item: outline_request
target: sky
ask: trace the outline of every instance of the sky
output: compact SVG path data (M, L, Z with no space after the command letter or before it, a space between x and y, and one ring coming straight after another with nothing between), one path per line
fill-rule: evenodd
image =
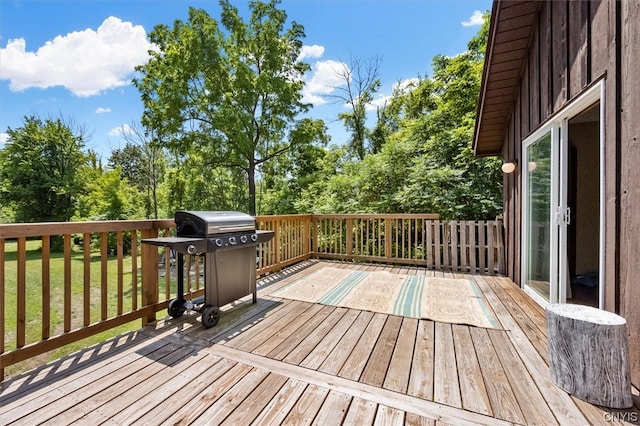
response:
M189 7L204 9L215 19L220 19L220 5L214 0L0 0L0 149L7 140L7 129L22 128L25 116L36 115L43 119L62 117L85 129L90 138L86 146L106 161L112 150L124 147L123 132L127 132L131 123L139 123L143 110L139 92L131 83L135 67L148 61L147 51L153 47L147 37L157 24L172 26L175 20L187 21ZM304 100L313 104L310 117L325 120L334 144L344 143L347 136L337 116L346 106L329 101L326 97L339 82L336 78L336 70L355 59L366 61L379 56L381 87L368 115L375 118L375 107L389 98L395 86L416 78L430 76L432 58L437 55L453 56L466 50L467 42L479 31L482 13L491 8L491 0L283 0L279 7L287 12L288 20L302 24L305 30L303 58L313 68L305 76ZM247 2L231 0L245 20L249 18Z

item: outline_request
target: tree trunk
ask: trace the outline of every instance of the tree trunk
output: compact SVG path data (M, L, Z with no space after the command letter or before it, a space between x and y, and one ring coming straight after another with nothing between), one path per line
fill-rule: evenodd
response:
M256 214L256 195L255 172L255 159L250 157L249 162L249 166L247 170L248 183L249 189L249 210L248 214L255 216Z

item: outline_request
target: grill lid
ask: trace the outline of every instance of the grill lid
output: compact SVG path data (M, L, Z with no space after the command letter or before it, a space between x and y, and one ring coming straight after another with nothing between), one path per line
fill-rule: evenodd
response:
M177 211L175 214L175 221L177 228L176 235L180 237L204 237L221 234L239 232L255 231L255 219L251 216L242 212L228 211Z

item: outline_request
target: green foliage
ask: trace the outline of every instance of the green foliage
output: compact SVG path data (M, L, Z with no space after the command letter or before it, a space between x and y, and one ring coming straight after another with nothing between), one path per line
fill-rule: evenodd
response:
M167 164L165 152L160 146L147 138L141 126L131 125L132 132L124 137L127 141L124 148L114 150L109 158L108 166L111 170L120 167L122 176L128 180L140 193L144 201L144 218L159 218L159 191Z
M175 21L173 27L157 25L149 36L157 48L146 65L138 67L139 77L134 80L145 106L142 121L126 138L126 146L112 152L105 170L93 153L84 153L85 134L62 121L26 117L22 128L7 131L10 139L0 153L0 221L44 221L78 219L116 219L171 217L176 210L240 210L255 214L387 212L418 212L439 213L443 219L488 219L501 213L502 181L499 159L474 157L471 146L489 20L469 43L468 51L453 57L435 56L432 76L420 78L409 88L395 91L391 100L377 110L377 123L371 130L365 126L366 108L381 85L378 77L379 57L365 63L356 60L342 71L347 85L333 97L350 108L339 116L351 136L345 145L327 148L329 138L323 121L300 117L310 107L302 103L303 76L310 66L298 60L304 34L301 24L290 23L278 0L250 2L250 17L244 21L229 0L221 0L221 19L215 20L202 10L190 9L187 22Z
M327 175L304 189L302 199L295 204L299 211L324 212L417 212L438 213L444 219L490 219L501 213L502 205L502 179L499 160L494 158L475 158L471 147L488 27L487 20L478 35L468 43L469 50L454 57L436 56L433 60L433 77L421 79L411 90L395 93L390 103L378 111L378 123L369 137L377 149L359 161L350 161L340 156L342 152L335 149L325 156L335 163L343 162L338 169L324 168Z
M99 168L90 168L86 170L88 184L85 192L79 199L76 220L116 220L137 219L142 217L143 199L139 191L134 186L130 185L128 179L122 176L122 169L118 166L112 170L104 171ZM117 237L115 233L110 233L107 240L107 246L110 253L115 254L117 247ZM128 231L123 237L123 249L125 254L129 253L131 245L131 236ZM92 235L92 246L98 249L100 242L99 235Z
M282 154L298 143L298 139L287 135L294 126L297 114L307 111L308 106L301 103L303 83L300 78L310 66L298 60L304 34L302 26L294 22L285 30L287 14L277 7L279 1L273 0L267 3L252 1L249 5L251 15L248 22L243 21L235 7L228 0L220 0L222 9L220 21L213 19L203 10L190 9L188 22L175 21L173 28L158 24L150 34L150 39L158 48L146 65L138 67L141 77L133 81L141 94L144 106L143 125L157 133L159 141L177 155L201 156L203 163L198 164L202 170L222 168L227 172L235 167L245 174L248 190L232 194L231 198L249 201L242 209L255 214L256 172L261 165ZM191 205L197 200L188 198L185 205ZM175 165L185 173L184 165ZM236 175L226 177L233 179Z
M259 213L264 214L289 214L296 211L295 204L299 198L302 191L319 178L320 172L318 161L325 155L324 147L328 142L325 123L321 120L303 119L298 122L295 128L291 133L291 137L299 142L284 154L265 163L261 171L262 177L259 187Z
M7 130L9 137L7 143L0 152L0 201L3 206L11 205L11 210L3 208L4 214L13 213L13 221L21 222L69 221L74 213L77 200L84 188L81 170L87 165L88 157L83 151L86 140L82 129L74 129L73 125L66 123L61 119L49 119L43 120L35 116L24 117L22 127Z
M128 179L122 176L122 172L120 167L116 167L115 169L103 172L98 170L93 172L93 179L88 183L86 193L82 196L79 211L81 217L93 220L116 220L135 219L141 217L141 205L140 201L142 198L138 190L129 183Z

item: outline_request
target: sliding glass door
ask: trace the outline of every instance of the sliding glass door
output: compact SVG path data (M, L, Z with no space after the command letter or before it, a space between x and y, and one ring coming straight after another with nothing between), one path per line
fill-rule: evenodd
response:
M552 204L556 198L553 181L556 168L553 164L554 156L552 152L552 130L539 137L533 139L525 145L523 174L524 196L524 218L523 229L524 249L523 280L525 289L543 304L552 302L552 295L557 294L557 280L553 280L552 263L554 252L552 225Z
M563 303L572 297L571 279L588 271L594 271L598 277L599 295L598 306L603 307L604 284L602 271L604 247L603 231L604 227L603 188L604 170L602 166L604 135L602 126L604 83L600 81L523 141L521 174L522 178L522 188L521 281L524 289L539 303L544 306L549 303ZM569 175L569 163L575 172ZM577 218L572 225L572 214Z

